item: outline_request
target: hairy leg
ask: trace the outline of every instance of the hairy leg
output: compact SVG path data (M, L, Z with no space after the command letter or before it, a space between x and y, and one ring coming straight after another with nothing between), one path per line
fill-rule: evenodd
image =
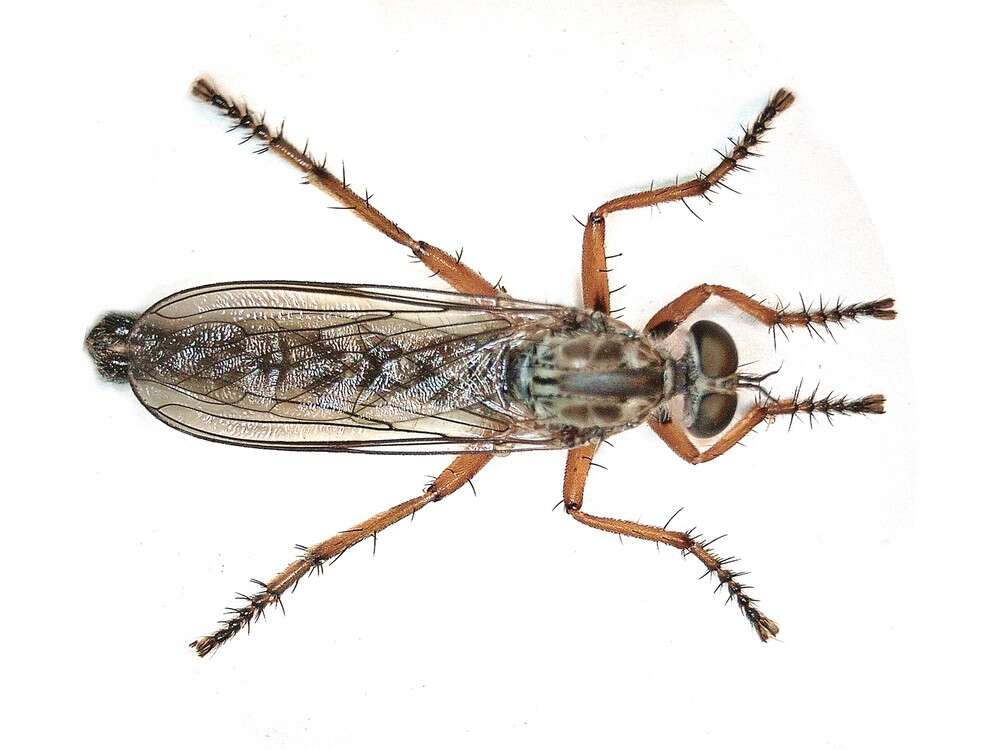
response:
M492 454L466 454L458 457L419 495L373 516L354 527L341 532L320 543L304 548L300 557L267 582L251 581L262 589L254 595L242 597L245 603L241 607L227 609L229 616L216 631L189 644L201 656L207 655L252 623L258 620L269 605L277 605L282 608L281 597L296 586L301 579L315 570L321 572L326 563L337 558L348 549L365 539L371 537L428 505L450 495L471 480L492 458Z
M563 493L563 503L567 511L575 510L581 508L583 503L584 489L598 444L588 444L571 449L568 453L564 476Z
M617 534L664 544L681 550L682 554L693 554L706 568L705 575L714 575L718 580L718 588L726 588L729 600L734 600L744 615L751 623L760 639L765 642L778 634L778 625L757 609L755 600L747 594L745 585L739 581L743 574L726 568L736 559L719 557L711 548L713 542L706 542L692 530L685 533L624 520L595 516L582 511L584 489L587 476L598 445L586 445L569 451L564 478L563 501L566 512L577 521L592 528Z
M261 116L222 93L212 82L206 79L197 79L192 86L192 92L195 97L212 105L233 123L232 129L241 129L246 133L245 142L256 138L261 145L257 153L272 151L302 172L306 180L331 196L345 208L354 212L364 221L392 240L408 248L414 256L457 291L472 295L497 296L498 289L475 271L461 262L460 256L456 257L428 243L415 239L370 204L370 195L361 196L350 188L343 175L339 178L326 168L326 159L318 161L309 153L308 143L301 149L291 144L283 135L283 125L275 129L266 124Z
M793 327L803 327L813 332L820 328L829 331L830 325L866 317L888 320L896 318L893 299L885 298L871 302L846 305L839 302L832 306L821 305L813 310L803 304L801 309L768 306L739 291L719 285L702 284L687 291L659 310L644 327L645 332L657 336L667 336L675 330L699 307L713 295L724 299L775 331ZM817 415L824 415L829 419L838 414L867 413L883 413L885 397L878 394L852 399L830 395L819 399L816 392L804 399L797 391L792 398L759 403L725 432L708 450L700 451L691 441L680 424L652 417L647 421L657 435L680 457L692 464L703 463L718 457L734 446L763 421L770 421L778 416L787 415L791 418L803 413L811 420Z
M744 128L744 136L740 141L731 140L731 147L727 153L718 152L721 160L711 171L699 173L699 177L684 182L615 198L601 205L589 215L584 231L582 265L582 280L584 307L607 313L610 309L610 293L607 276L607 263L605 247L605 219L614 212L655 205L700 196L705 196L718 186L726 187L724 180L732 171L744 171L748 169L742 162L748 157L757 155L751 150L758 145L773 119L793 103L795 97L784 89L779 89L764 108L750 128Z
M780 416L788 416L791 420L804 414L811 422L820 415L831 421L834 415L863 414L884 414L885 396L875 394L854 399L830 394L822 398L815 392L804 398L798 391L793 397L759 403L733 424L707 450L701 451L692 443L681 426L673 421L662 422L652 416L647 422L656 434L679 456L690 464L700 464L717 458L737 444L762 422L770 422Z
M747 594L745 585L740 582L742 572L735 572L725 567L736 560L732 558L720 558L711 548L711 542L705 543L699 535L674 531L630 521L590 515L580 510L568 510L569 514L576 520L592 528L634 538L661 543L681 550L682 554L693 554L706 568L705 575L714 575L718 580L718 588L726 588L729 600L734 600L743 614L750 622L761 641L765 642L777 636L779 629L777 623L764 615L756 606L757 601Z
M835 305L822 304L810 309L803 301L801 308L792 308L786 305L775 307L767 305L741 292L721 285L702 284L685 292L662 308L650 318L643 330L657 336L667 336L713 295L722 298L775 331L802 326L814 334L821 328L829 333L831 324L843 326L845 321L854 321L866 317L885 320L890 320L896 317L893 298L884 298L866 303L844 304L838 301Z

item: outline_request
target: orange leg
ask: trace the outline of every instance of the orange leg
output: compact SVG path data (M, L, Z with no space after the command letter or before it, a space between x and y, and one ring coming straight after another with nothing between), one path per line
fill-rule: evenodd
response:
M722 161L708 173L700 173L697 178L676 184L619 197L602 204L589 215L584 231L582 265L583 302L586 308L608 313L610 309L610 293L607 276L607 262L605 250L605 219L614 212L655 205L708 194L717 186L729 187L723 181L730 172L749 169L740 162L756 154L751 150L758 145L773 119L793 103L795 96L783 89L778 90L749 129L744 129L744 137L738 142L734 140L728 154L719 153Z
M682 554L693 554L706 568L706 575L714 575L718 580L720 588L726 588L729 599L735 601L744 615L752 624L759 638L765 642L778 634L778 625L757 609L755 600L746 593L747 587L740 582L742 573L732 571L725 566L733 562L733 558L720 558L711 548L712 542L705 543L700 535L694 534L694 530L684 533L624 520L595 516L582 511L584 488L592 460L598 445L579 446L569 452L564 479L563 498L564 506L568 514L582 524L603 531L664 544L681 550Z
M689 463L698 464L715 459L733 447L763 421L773 421L777 416L786 415L792 420L798 415L806 415L810 421L821 415L831 420L834 415L867 413L880 414L884 412L885 397L877 394L855 399L829 396L820 398L815 393L803 399L797 394L791 398L759 403L725 431L713 445L702 452L691 442L683 428L674 421L661 422L653 416L647 422L656 434L679 456Z
M392 240L406 247L437 276L439 276L455 290L467 294L487 296L496 296L500 290L456 257L428 243L415 239L370 204L370 194L362 197L350 188L343 175L339 178L326 168L325 159L319 162L308 152L308 142L302 150L293 145L285 138L281 126L276 130L265 124L263 118L221 93L212 82L205 79L197 79L192 86L193 95L215 107L234 124L231 129L242 129L246 134L245 141L256 138L262 145L257 153L272 151L302 172L306 181L326 192L345 208L354 212L364 221Z
M894 299L886 298L871 302L846 305L839 303L831 307L821 305L812 311L803 305L801 310L769 307L739 291L720 285L702 284L687 291L659 310L646 324L644 331L655 336L668 336L712 295L718 296L772 329L800 326L815 332L817 326L828 331L830 325L866 317L887 320L895 318ZM815 393L802 400L797 392L793 398L758 404L732 426L706 451L701 451L693 444L681 424L652 417L647 422L657 435L680 457L692 464L703 463L718 457L734 446L763 421L782 415L806 414L810 420L821 413L829 419L836 414L865 413L882 413L885 398L878 394L856 399L826 397L817 399Z
M568 512L582 507L585 485L598 444L587 444L569 450L564 474L563 495L564 506Z
M341 532L318 544L302 548L301 556L268 582L251 581L261 587L255 595L241 597L245 603L242 607L228 609L229 618L221 622L221 627L211 634L198 639L189 644L203 657L260 618L268 606L277 605L283 609L282 596L294 588L302 578L315 570L321 573L326 562L335 560L347 550L367 538L374 537L383 530L430 504L450 495L470 481L492 458L492 454L465 454L459 456L419 495L373 516L355 527Z
M815 333L819 327L829 332L831 324L843 325L845 321L867 317L888 320L896 317L893 298L885 298L870 302L845 305L839 302L832 306L821 304L813 309L803 304L800 309L793 309L787 306L773 307L766 305L739 291L720 285L702 284L687 291L665 306L652 316L644 328L645 332L658 336L669 335L695 310L714 295L724 299L770 328L804 327Z

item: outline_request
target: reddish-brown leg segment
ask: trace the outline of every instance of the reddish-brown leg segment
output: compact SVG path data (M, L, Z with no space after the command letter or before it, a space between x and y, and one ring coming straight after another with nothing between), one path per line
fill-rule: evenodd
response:
M751 150L757 146L774 118L793 103L795 96L783 89L778 90L749 129L744 129L744 137L739 141L731 141L732 147L727 154L719 153L722 161L708 173L700 173L698 177L681 183L615 198L601 205L589 215L584 231L582 265L583 302L586 308L606 312L610 311L610 294L607 276L605 245L605 226L607 217L614 212L655 205L705 195L718 186L727 187L723 179L733 171L747 169L741 162L755 153Z
M726 587L730 599L735 600L740 609L751 623L762 642L774 637L778 634L778 625L757 609L755 600L746 593L746 588L739 580L742 574L729 570L726 566L733 562L733 558L721 558L711 550L711 542L705 544L700 536L674 531L630 521L594 516L582 511L584 488L594 454L598 446L594 444L579 447L569 451L564 478L563 501L567 513L580 523L599 530L665 544L681 550L683 554L692 554L706 566L706 575L714 574L719 582L719 587Z
M879 394L871 395L856 399L828 396L819 398L815 392L806 398L799 396L757 404L722 434L720 438L704 452L694 446L681 426L671 421L662 423L653 416L647 422L656 434L679 456L691 464L699 464L715 459L733 447L763 421L773 421L777 416L787 415L791 419L798 415L805 415L810 421L819 416L825 416L831 420L834 415L855 414L883 414L885 397Z
M644 327L645 332L663 336L672 332L714 294L771 328L800 327L829 329L830 325L867 317L886 320L895 318L894 299L886 298L871 302L846 305L840 303L809 309L804 304L801 310L770 307L736 290L719 285L703 284L689 290L659 310ZM647 421L656 434L680 457L692 464L703 463L718 457L734 446L763 421L782 415L806 414L810 419L820 414L830 417L836 414L865 413L882 413L885 398L880 395L871 395L858 399L834 398L830 396L819 398L814 394L802 400L797 393L794 398L758 404L732 426L704 453L694 446L681 426L673 421L662 422L654 416Z
M260 116L219 91L212 82L205 79L197 79L192 86L194 96L214 106L233 123L232 129L242 129L246 134L245 140L257 139L261 145L257 153L272 151L301 171L307 181L325 192L377 230L394 241L408 248L414 256L457 291L468 294L487 296L497 296L498 288L454 256L428 243L415 239L371 205L369 195L362 197L351 189L343 177L339 178L326 168L325 159L319 162L309 153L308 142L302 150L292 144L284 137L282 126L276 130L267 125Z
M563 491L563 497L564 505L567 511L582 508L585 485L598 444L588 444L571 449L568 453L564 476Z
M864 303L826 305L822 303L812 309L803 304L800 309L787 306L775 307L769 306L741 292L721 285L702 284L687 291L662 308L650 318L644 329L648 333L668 335L713 295L725 300L770 328L785 328L804 327L814 331L820 328L828 331L831 324L842 325L846 321L869 317L877 319L890 320L896 317L893 298L886 298Z
M778 624L763 614L756 606L757 602L746 593L746 587L739 580L741 573L734 572L725 567L734 560L727 558L721 558L710 549L710 545L702 543L701 537L634 522L591 515L580 510L568 510L569 514L578 521L592 528L634 538L657 542L677 548L686 554L693 554L706 568L706 575L715 575L719 582L719 587L725 587L731 600L735 601L744 615L751 623L761 641L765 642L777 636L779 629Z
M283 608L281 597L296 586L300 580L314 570L322 572L324 564L339 557L348 549L365 539L371 537L428 505L450 495L467 483L491 460L493 454L465 454L458 457L419 495L373 516L354 527L341 532L320 543L304 548L300 557L267 582L252 581L262 589L254 595L242 597L245 602L244 606L227 610L229 617L221 622L221 627L211 634L198 639L190 644L200 656L205 656L246 627L260 618L267 607L275 604Z

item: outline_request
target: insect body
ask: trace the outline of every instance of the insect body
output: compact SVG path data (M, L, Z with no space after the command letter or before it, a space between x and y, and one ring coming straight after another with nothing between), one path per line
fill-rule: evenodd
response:
M361 541L462 487L495 455L525 450L569 449L562 503L572 518L594 528L666 544L696 556L719 581L765 642L777 634L778 625L761 613L735 571L698 535L584 513L583 487L594 454L604 438L646 422L686 462L701 463L723 454L757 425L778 415L881 413L884 399L879 395L855 399L796 395L778 400L761 385L768 376L743 371L733 337L718 323L703 319L687 327L685 320L711 296L720 297L774 330L798 326L816 330L862 317L893 318L893 300L799 310L768 306L726 286L696 286L660 310L640 331L610 317L604 248L605 218L616 211L703 195L740 167L774 116L791 104L792 95L780 90L717 168L690 181L609 201L589 215L584 234L584 308L513 300L451 255L409 236L310 156L203 79L194 84L194 94L217 108L238 128L300 169L309 180L412 253L456 289L455 293L387 286L290 282L248 282L211 285L173 294L138 316L109 314L89 333L86 344L103 376L130 383L140 402L165 423L201 438L253 447L348 452L457 454L450 466L419 495L321 543L300 549L301 556L231 612L218 630L190 644L204 656L259 617L301 579ZM739 390L753 390L757 400L740 410Z

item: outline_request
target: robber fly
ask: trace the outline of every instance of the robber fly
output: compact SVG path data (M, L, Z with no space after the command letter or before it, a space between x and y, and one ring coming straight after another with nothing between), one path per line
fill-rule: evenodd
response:
M704 284L689 290L657 312L640 330L612 317L605 254L605 219L615 212L710 194L733 172L742 170L774 118L793 103L793 94L780 89L711 170L690 180L613 199L589 213L583 232L583 306L578 308L516 300L453 256L406 233L305 149L296 147L255 113L200 78L191 91L214 108L262 152L275 152L344 207L405 248L453 288L453 292L374 285L273 282L223 283L182 291L158 302L141 315L108 314L87 336L86 344L103 377L129 383L140 402L165 424L204 439L258 448L401 454L428 453L454 454L451 464L418 495L300 552L293 562L230 610L215 631L190 643L204 657L260 616L302 580L362 541L465 486L493 457L526 450L568 450L562 503L569 516L592 528L669 545L697 558L736 603L763 642L776 636L779 626L761 612L732 565L698 534L592 515L582 510L584 485L597 448L607 437L645 423L682 459L694 465L719 457L757 426L778 416L883 413L883 395L853 399L796 392L791 398L774 398L762 383L767 376L744 372L731 334L711 319L684 325L689 316L713 295L775 331L801 326L815 332L858 318L893 319L893 300L794 308L767 305L730 287ZM739 389L752 389L757 397L740 409Z

